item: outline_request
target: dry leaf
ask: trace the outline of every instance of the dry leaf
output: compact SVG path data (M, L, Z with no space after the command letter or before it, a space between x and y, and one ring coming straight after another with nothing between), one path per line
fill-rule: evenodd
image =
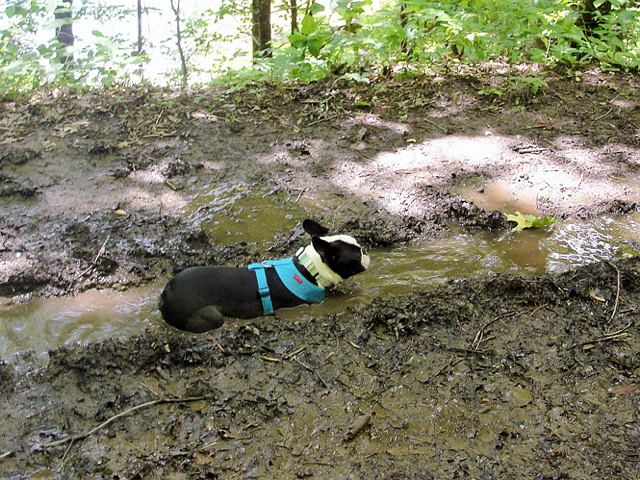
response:
M638 390L638 386L636 385L617 385L608 389L608 393L616 395L626 395L634 392Z

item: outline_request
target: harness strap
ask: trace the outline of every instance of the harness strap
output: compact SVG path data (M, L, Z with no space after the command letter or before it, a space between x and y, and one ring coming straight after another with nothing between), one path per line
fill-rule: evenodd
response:
M264 315L269 315L274 313L269 287L267 281L265 268L274 268L279 278L287 289L294 295L306 302L315 303L320 303L326 299L326 292L324 288L309 281L300 273L294 264L293 258L279 260L271 260L260 263L254 263L249 265L248 270L255 271L258 284L258 289L263 307Z
M293 258L287 258L288 259L266 261L265 265L274 267L279 278L288 290L293 294L305 302L320 303L326 299L326 289L310 281L302 275L294 263Z
M265 267L262 263L254 263L249 265L248 270L255 271L258 284L258 290L261 300L263 308L264 315L269 315L274 313L274 311L270 295L270 292L266 276Z

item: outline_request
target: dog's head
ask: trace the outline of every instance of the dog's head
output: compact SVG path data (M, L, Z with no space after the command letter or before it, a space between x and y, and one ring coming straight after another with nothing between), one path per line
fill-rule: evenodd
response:
M299 260L309 269L309 261L313 264L318 274L316 278L319 284L325 287L336 285L350 277L366 270L370 264L370 258L364 252L362 248L353 237L344 234L328 236L329 230L310 218L303 221L303 228L312 238L312 243L298 253Z

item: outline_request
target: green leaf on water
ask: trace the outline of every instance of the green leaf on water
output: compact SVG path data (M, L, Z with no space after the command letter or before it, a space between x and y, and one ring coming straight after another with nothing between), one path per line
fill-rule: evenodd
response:
M543 218L539 218L534 215L525 215L516 210L515 214L506 214L507 221L515 222L516 226L511 230L516 231L521 231L527 228L544 228L558 221L554 217L544 216Z

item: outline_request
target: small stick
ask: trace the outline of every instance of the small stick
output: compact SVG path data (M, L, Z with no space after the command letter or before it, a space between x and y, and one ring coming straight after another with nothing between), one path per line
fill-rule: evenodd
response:
M73 442L84 439L90 436L115 420L128 414L140 409L159 404L170 403L187 402L203 400L207 400L207 397L187 397L189 398L167 399L160 399L144 403L130 408L122 412L111 417L96 427L84 433L67 437L63 439L42 445L42 448L46 448L63 444L67 442Z
M106 239L104 243L102 245L93 261L94 266L98 260L103 253L104 253L106 245L110 238L110 234L109 234Z
M288 354L287 353L284 358L289 359L296 356L296 355L300 353L306 349L306 345L304 345L302 346L297 348L292 352Z
M549 304L544 304L539 306L530 313L530 316L532 316L538 311L546 307Z
M607 112L595 118L593 121L597 121L603 118L609 114L613 109L613 107L611 107Z
M296 199L294 202L294 203L298 203L301 198L308 189L309 188L305 188L301 190Z
M434 374L426 380L419 382L424 384L429 383L443 372L449 367L454 365L462 360L458 360L458 362L453 361L457 358L453 355L447 363L439 370Z
M93 268L100 257L104 253L106 245L110 238L110 234L109 234L99 250L91 265L79 273L75 275L71 281L67 290L68 291L71 289L76 280L82 277Z
M330 389L329 385L324 380L317 371L308 365L307 365L294 356L293 359L294 360L306 369L311 372L316 374L316 375L323 384L327 389Z
M630 334L624 332L633 325L633 322L629 322L626 326L619 330L615 332L605 334L601 337L590 341L580 342L582 343L578 343L566 348L568 349L572 349L579 346L583 346L591 344L604 342L606 341L618 339L623 338Z
M515 315L515 312L510 312L499 316L485 323L477 333L472 343L471 348L473 350L478 350L479 347L483 340L484 332L486 328L500 319Z
M280 362L280 359L272 357L262 356L260 358L267 362L277 363Z
M437 128L441 130L442 132L447 133L447 129L439 125L427 118L423 118L423 120Z
M211 443L210 443L199 448L198 447L198 451L203 451L207 450L212 447L216 445L218 442L216 441Z
M338 117L338 114L334 114L327 117L316 120L307 124L306 127L310 127L317 124L322 123L322 122L332 120Z
M614 305L614 309L608 323L611 323L617 312L619 304L619 298L621 286L620 272L617 266L608 262L616 271L617 273L617 289L615 301Z
M218 347L220 351L224 354L226 353L223 346L219 343L220 342L215 341L216 346Z
M73 443L73 439L69 444L65 451L62 459L58 468L58 471L62 471L63 466L68 453L70 450L74 442Z
M363 415L356 420L349 428L347 432L344 437L344 441L347 442L351 441L354 438L369 424L371 417L370 415Z

